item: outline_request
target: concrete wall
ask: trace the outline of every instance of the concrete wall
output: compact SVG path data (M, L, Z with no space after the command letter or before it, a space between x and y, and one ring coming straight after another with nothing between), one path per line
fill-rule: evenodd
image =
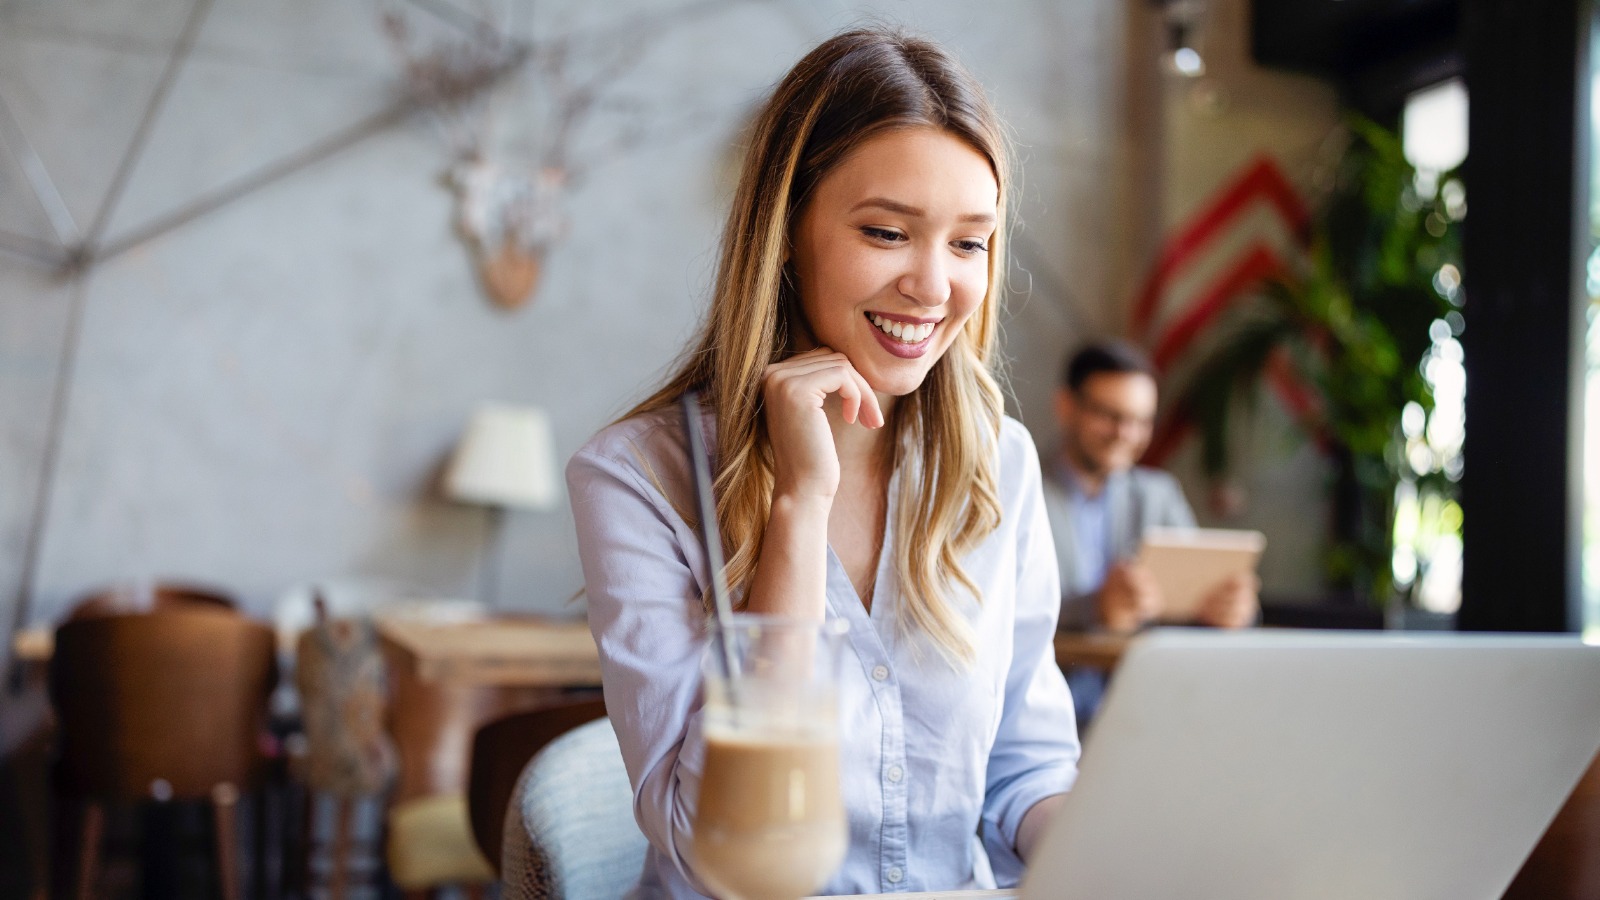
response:
M1042 434L1049 433L1047 397L1061 349L1104 318L1119 296L1112 232L1124 5L1114 1L855 3L734 2L660 32L614 93L654 113L690 110L694 123L604 165L570 198L571 234L549 259L540 293L531 307L505 314L484 300L451 222L452 197L439 181L451 158L437 126L422 118L404 123L72 279L0 254L0 616L10 621L40 482L50 415L75 299L82 304L76 359L64 391L64 427L41 537L30 622L54 620L82 590L130 577L177 576L227 584L263 614L291 586L322 578L380 582L417 596L473 596L490 534L487 512L442 501L431 483L473 406L486 398L534 404L549 410L563 459L657 379L687 336L706 296L726 187L728 148L747 112L806 48L872 11L946 39L977 72L1016 133L1024 165L1020 251L1033 288L1013 304L1007 333L1019 411ZM305 146L382 106L395 90L397 64L377 25L377 6L332 0L216 0L107 227L111 239L205 191ZM88 229L191 7L187 0L0 0L0 88L81 228ZM565 614L582 580L566 510L507 517L496 601L508 608ZM509 0L488 10L521 36L546 39L674 4ZM52 231L13 159L0 154L0 232L51 240ZM499 91L492 112L514 154L517 134L538 130L526 81ZM622 122L601 117L593 141Z

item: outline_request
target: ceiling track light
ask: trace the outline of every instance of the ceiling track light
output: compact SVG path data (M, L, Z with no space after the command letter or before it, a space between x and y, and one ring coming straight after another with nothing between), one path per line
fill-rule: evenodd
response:
M1151 0L1161 13L1162 21L1167 37L1166 48L1162 56L1163 67L1172 74L1188 78L1197 78L1205 73L1205 63L1196 46L1195 36L1206 11L1204 0Z

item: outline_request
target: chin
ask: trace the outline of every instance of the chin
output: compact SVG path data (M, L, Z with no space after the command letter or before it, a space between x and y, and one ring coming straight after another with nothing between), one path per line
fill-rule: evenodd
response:
M919 367L912 371L885 371L881 369L861 373L874 392L897 397L903 397L916 391L925 382L929 370Z

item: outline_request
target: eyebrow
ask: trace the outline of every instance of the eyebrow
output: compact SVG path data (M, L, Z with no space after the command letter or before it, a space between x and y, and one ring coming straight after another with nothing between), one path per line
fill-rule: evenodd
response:
M902 215L920 218L926 216L926 210L883 197L873 197L862 201L850 209L851 213L864 209L875 208ZM957 218L960 223L991 224L995 222L995 215L988 213L968 213Z

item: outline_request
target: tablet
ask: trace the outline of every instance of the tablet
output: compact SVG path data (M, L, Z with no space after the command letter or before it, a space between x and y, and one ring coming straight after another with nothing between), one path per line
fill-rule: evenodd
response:
M1165 604L1163 620L1170 622L1191 622L1197 617L1203 599L1231 575L1254 572L1265 545L1265 537L1260 531L1195 528L1149 528L1144 533L1137 561L1151 573L1160 588Z

